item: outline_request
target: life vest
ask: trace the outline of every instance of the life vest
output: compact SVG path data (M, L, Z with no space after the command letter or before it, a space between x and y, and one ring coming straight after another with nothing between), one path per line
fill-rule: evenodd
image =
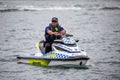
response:
M60 30L58 26L60 25L56 26L54 29L51 25L51 30L54 32L60 32Z
M46 41L49 42L53 42L55 39L55 35L49 35L47 32L45 36L46 37ZM60 32L60 30L59 23L54 29L51 24L49 26L51 27L51 31L56 32Z

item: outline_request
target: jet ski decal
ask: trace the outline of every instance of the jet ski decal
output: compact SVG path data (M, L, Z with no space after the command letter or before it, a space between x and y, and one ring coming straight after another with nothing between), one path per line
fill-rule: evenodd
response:
M57 52L51 51L53 52L50 52L43 56L47 58L52 58L61 59L65 59L69 57L69 55L62 54Z
M75 40L74 39L64 38L62 40L64 44L75 44Z

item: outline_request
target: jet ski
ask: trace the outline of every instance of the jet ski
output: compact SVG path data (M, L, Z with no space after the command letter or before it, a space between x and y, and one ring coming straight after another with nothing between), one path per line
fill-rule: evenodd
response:
M51 47L52 47L52 51L51 51L47 53L45 53L45 41L43 40L37 43L37 47L39 50L39 52L34 54L26 54L17 56L17 60L18 59L21 61L25 61L25 62L30 64L33 65L41 66L45 67L47 66L62 65L74 65L81 66L86 64L89 59L89 57L88 57L86 52L84 50L80 49L77 43L79 42L79 40L75 40L73 36L74 35L67 34L66 35L61 37L61 38L54 40L54 41Z

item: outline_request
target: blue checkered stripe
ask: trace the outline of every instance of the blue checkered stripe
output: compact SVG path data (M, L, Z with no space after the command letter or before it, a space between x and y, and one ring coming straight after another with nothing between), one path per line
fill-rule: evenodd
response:
M51 55L49 58L53 58L60 59L65 59L69 57L68 55L63 54L56 52L52 51L54 52L50 52L44 56L47 57L47 55ZM56 54L56 57L52 56L53 55L51 54Z
M68 55L60 54L58 52L57 57L59 59L65 59L69 57Z
M75 44L75 40L74 39L70 39L64 38L62 39L65 44Z

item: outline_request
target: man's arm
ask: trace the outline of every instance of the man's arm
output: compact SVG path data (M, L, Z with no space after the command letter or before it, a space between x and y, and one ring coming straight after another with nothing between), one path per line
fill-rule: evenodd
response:
M66 35L66 30L62 27L60 25L60 32L62 35Z
M53 32L50 28L49 26L45 28L45 32L49 34L50 35L57 35L59 33L57 32Z
M60 33L63 35L66 35L66 30L62 30Z
M58 33L59 32L54 32L50 30L49 30L46 32L50 35L57 35Z

